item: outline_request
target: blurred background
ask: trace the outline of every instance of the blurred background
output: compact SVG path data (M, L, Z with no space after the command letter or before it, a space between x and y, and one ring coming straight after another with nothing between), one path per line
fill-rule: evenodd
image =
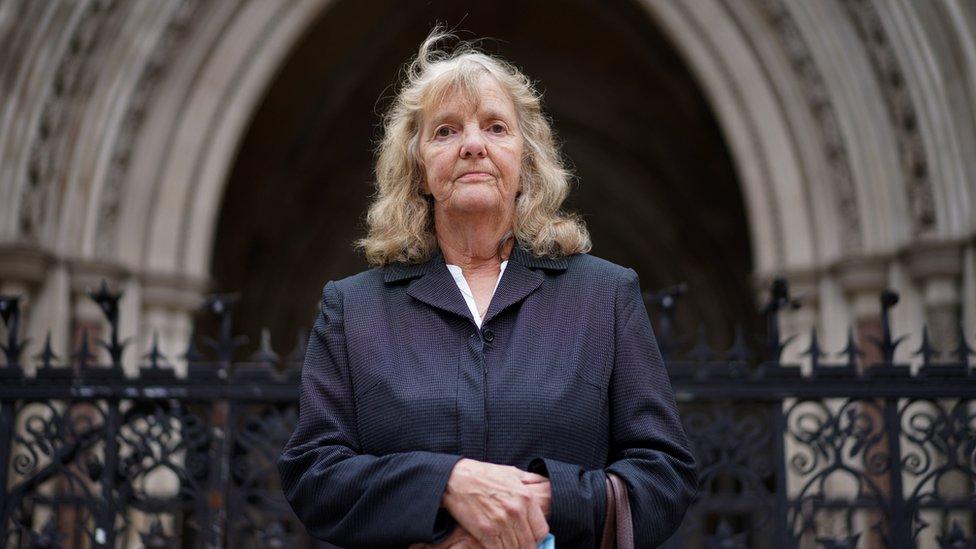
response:
M268 346L285 353L313 320L323 284L368 268L351 243L363 236L381 115L395 91L401 69L433 26L442 23L516 64L536 82L576 180L567 208L582 213L593 236L593 254L636 269L646 292L686 283L671 330L690 336L702 329L704 345L718 349L734 345L737 325L751 339L769 326L764 311L772 279L782 277L793 293L776 320L783 335L796 336L781 358L811 373L811 329L833 354L853 339L863 346L889 332L906 337L879 358L917 370L930 358L918 353L926 325L936 358L951 361L960 340L976 346L976 4L973 0L605 0L459 2L371 0L0 0L0 294L19 297L19 335L30 339L20 365L31 378L45 337L65 360L89 336L107 337L114 326L88 294L103 280L119 292L118 337L131 338L118 363L132 377L156 335L159 349L182 377L187 373L186 349L192 332L220 328L199 306L212 291L234 293L234 332L250 336L231 359L254 352L262 329L269 327ZM886 288L897 292L900 302L882 319L878 295ZM958 433L976 432L965 413ZM963 495L973 487L963 474ZM971 533L972 516L960 526Z
M201 298L207 291L239 292L237 323L247 335L269 326L275 347L292 345L295 332L311 323L323 283L367 268L350 243L362 236L380 115L390 100L402 66L437 21L517 64L537 82L577 181L567 207L583 214L594 236L594 254L636 268L647 291L686 281L690 290L679 319L687 328L705 324L714 344L729 344L733 323L756 329L761 291L776 274L787 278L805 306L788 320L795 333L817 326L827 344L842 345L848 325L877 315L876 294L883 286L897 289L903 296L893 322L917 339L920 324L976 323L976 254L973 249L976 158L976 7L971 0L896 1L846 0L648 0L494 2L478 7L445 2L269 0L252 1L8 0L0 4L2 111L0 122L0 279L3 293L22 295L27 334L41 342L49 328L55 348L69 346L85 326L96 330L102 319L83 294L103 278L126 292L121 331L146 347L154 331L167 352L182 348Z

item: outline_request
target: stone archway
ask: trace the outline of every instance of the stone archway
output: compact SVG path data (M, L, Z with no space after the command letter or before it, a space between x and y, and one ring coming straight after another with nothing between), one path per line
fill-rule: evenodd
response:
M539 85L566 155L580 179L568 206L584 214L594 237L594 254L636 268L647 291L685 281L691 286L681 318L690 332L701 321L722 345L731 341L731 326L738 321L754 330L756 318L749 278L752 269L747 222L731 160L703 96L680 60L640 7L628 1L564 3L556 15L545 2L494 3L480 8L435 1L420 8L382 0L334 3L310 29L278 73L248 129L229 177L214 246L214 281L223 290L239 291L243 298L238 311L244 333L257 333L263 325L271 326L277 349L292 345L294 331L309 324L324 280L350 275L367 267L350 244L365 233L361 221L371 189L372 144L378 137L379 115L389 98L398 71L436 21L462 21L462 36L492 36L482 46L520 65Z

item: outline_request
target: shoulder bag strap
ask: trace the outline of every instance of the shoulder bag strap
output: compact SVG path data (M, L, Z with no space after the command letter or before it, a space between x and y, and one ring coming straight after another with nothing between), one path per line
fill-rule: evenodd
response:
M616 512L617 506L615 502L616 494L611 479L611 475L608 472L606 482L606 516L604 524L600 547L602 549L614 549L614 544L616 533Z
M612 473L608 473L608 484L614 493L615 518L616 526L616 545L617 549L634 549L634 531L629 499L626 484L620 477Z

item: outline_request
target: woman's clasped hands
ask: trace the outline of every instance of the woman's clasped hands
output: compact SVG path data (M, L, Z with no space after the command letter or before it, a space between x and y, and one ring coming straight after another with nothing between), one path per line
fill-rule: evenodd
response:
M550 510L551 490L549 481L546 477L521 470L515 467L482 462L466 458L458 461L451 473L441 504L454 518L459 525L448 537L437 545L414 544L411 548L502 548L534 549L550 532L546 517Z

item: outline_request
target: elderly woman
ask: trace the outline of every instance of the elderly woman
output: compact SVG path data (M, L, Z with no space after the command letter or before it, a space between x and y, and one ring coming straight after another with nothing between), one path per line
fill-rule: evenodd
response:
M674 532L696 490L695 468L634 271L588 255L590 239L581 219L559 211L570 184L532 83L514 67L463 44L447 55L434 47L445 35L435 32L423 43L385 120L376 168L378 192L368 214L369 234L360 244L374 269L325 285L304 365L298 425L279 460L283 491L311 535L345 547L404 546L420 542L444 546L533 547L551 532L558 547L599 547L607 509L606 478L611 472L623 480L629 495L636 546L654 546Z

